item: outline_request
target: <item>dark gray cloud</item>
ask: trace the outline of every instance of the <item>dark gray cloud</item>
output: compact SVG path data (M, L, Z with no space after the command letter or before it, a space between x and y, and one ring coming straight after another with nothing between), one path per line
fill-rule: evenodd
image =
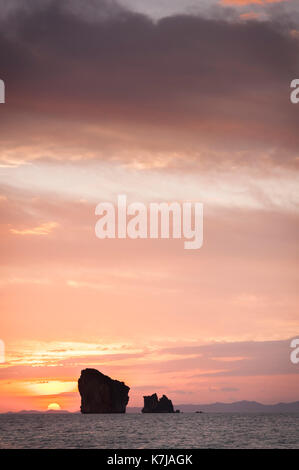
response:
M133 137L141 127L155 140L156 148L165 147L192 150L204 144L213 150L223 149L234 152L251 150L260 154L271 149L271 159L280 164L294 163L299 142L298 128L299 122L298 108L289 102L290 81L298 75L299 40L290 35L286 12L283 21L259 21L239 22L180 15L164 18L155 23L147 16L131 12L111 1L84 2L86 12L96 6L99 13L92 21L78 14L78 7L70 9L69 2L48 1L37 4L31 1L26 9L20 9L2 21L0 36L0 52L1 76L6 82L7 89L6 122L2 129L8 136L13 124L15 140L17 137L17 121L25 112L32 121L32 132L42 116L57 117L71 127L73 119L125 128Z

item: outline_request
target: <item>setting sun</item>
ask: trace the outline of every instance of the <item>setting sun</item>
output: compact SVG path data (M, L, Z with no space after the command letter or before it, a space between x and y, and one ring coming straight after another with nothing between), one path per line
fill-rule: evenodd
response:
M58 411L56 410L61 410L61 408L59 404L55 403L52 403L48 405L48 410L53 410Z

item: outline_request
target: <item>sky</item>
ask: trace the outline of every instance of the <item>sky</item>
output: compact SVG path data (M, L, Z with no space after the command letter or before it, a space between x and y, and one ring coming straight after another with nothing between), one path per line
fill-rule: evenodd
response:
M141 406L143 394L164 393L176 404L254 400L266 403L299 400L299 367L290 361L290 340L299 336L298 299L298 186L299 106L290 103L290 82L299 75L299 10L297 1L229 0L143 0L96 0L76 1L0 1L0 77L6 85L6 103L0 105L0 226L1 236L0 281L1 298L0 337L5 342L5 362L0 365L0 412L27 409L45 410L54 403L73 412L81 407L77 384L81 369L91 366L114 378L125 381L131 388L129 406ZM95 206L102 201L116 202L118 194L126 194L129 202L196 201L204 203L204 245L199 251L184 250L182 240L99 240L95 235Z

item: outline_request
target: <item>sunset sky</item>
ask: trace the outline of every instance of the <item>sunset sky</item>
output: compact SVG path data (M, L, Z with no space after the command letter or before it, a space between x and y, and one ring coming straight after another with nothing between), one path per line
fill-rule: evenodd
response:
M92 367L131 386L129 406L141 406L143 394L164 393L176 404L254 400L268 403L299 400L299 366L290 362L290 340L299 336L298 293L298 243L299 195L298 190L299 106L290 103L290 82L299 76L299 1L293 0L88 0L0 1L0 77L6 85L6 104L0 104L0 171L1 253L0 277L1 301L0 336L6 347L5 363L0 364L0 411L46 408L56 402L61 408L76 411L81 405L76 383L82 369ZM204 244L200 250L184 250L182 240L99 240L95 235L95 206L102 201L116 202L118 194L126 194L129 202L196 201L204 203Z

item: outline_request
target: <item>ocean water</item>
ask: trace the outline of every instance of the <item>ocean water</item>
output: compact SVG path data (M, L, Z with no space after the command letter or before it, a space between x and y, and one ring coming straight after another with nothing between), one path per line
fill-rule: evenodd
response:
M0 448L112 448L116 449L171 448L293 448L299 448L299 414L208 414L183 413L179 414L135 414L113 415L49 414L4 414L0 415Z

